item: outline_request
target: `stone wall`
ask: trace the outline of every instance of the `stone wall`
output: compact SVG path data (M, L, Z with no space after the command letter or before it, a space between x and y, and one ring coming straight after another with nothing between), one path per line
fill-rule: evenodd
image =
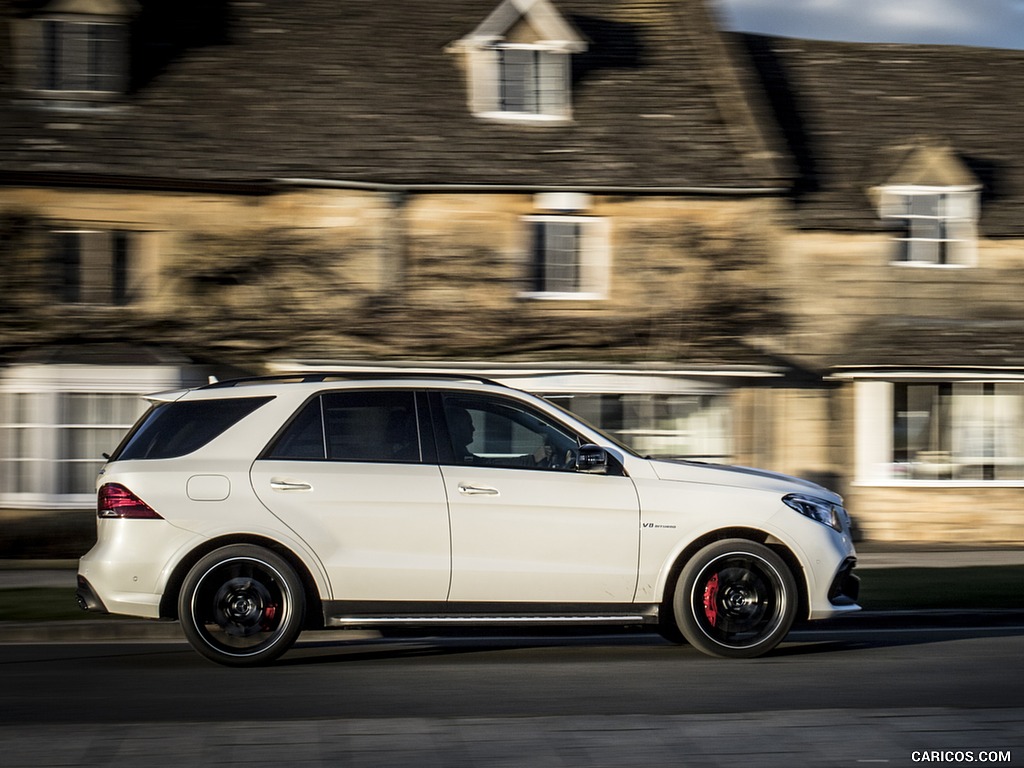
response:
M848 492L847 503L861 536L865 539L878 542L906 542L971 546L1024 546L1024 487L935 487L855 486Z
M544 212L528 194L431 194L407 196L351 190L296 190L252 196L133 192L119 193L11 188L0 194L0 213L13 210L33 223L26 242L5 244L5 259L38 274L45 256L42 240L47 229L66 225L145 232L145 257L136 264L145 279L136 302L123 307L56 304L44 278L34 284L9 286L8 295L22 295L6 346L37 344L64 337L117 336L133 343L162 342L235 364L257 363L287 347L294 356L380 358L420 357L562 359L567 355L593 360L644 361L692 359L697 348L706 359L727 359L731 351L716 342L785 325L765 222L771 219L771 201L594 196L580 214L607 220L611 266L608 294L601 300L538 300L523 297L529 246L527 216Z

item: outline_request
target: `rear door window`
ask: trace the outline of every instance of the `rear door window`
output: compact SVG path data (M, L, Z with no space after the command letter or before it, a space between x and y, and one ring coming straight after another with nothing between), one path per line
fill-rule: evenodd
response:
M389 390L385 391L353 391L323 393L306 404L263 455L264 459L321 460L373 462L418 462L422 459L415 396L413 391Z
M149 409L141 418L116 451L110 460L162 459L179 457L199 449L272 399L268 397L201 400L190 400L158 404Z

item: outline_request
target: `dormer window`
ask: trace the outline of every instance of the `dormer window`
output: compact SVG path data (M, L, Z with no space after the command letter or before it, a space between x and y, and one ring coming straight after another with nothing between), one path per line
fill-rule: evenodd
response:
M571 55L586 50L586 42L560 15L549 0L506 0L473 32L450 47L450 52L465 53L470 109L476 116L494 119L567 120L571 118Z
M980 185L972 172L950 147L925 139L905 150L902 161L887 182L876 189L879 215L886 228L894 232L891 263L898 265L943 267L973 266L976 258L977 223L979 212Z
M883 222L895 230L892 263L925 266L972 266L975 260L976 247L977 191L973 189L905 186L882 189L881 215Z
M39 90L47 91L107 94L122 92L126 65L126 32L123 24L59 20L44 20L39 75Z
M514 114L556 117L567 117L569 113L569 58L568 54L527 46L510 45L497 47L499 79L498 101L488 110L484 104L484 111Z
M17 21L14 27L14 37L17 53L17 81L21 90L35 98L63 106L85 106L98 102L103 103L127 91L130 79L129 25L138 8L133 0L53 0L35 15Z

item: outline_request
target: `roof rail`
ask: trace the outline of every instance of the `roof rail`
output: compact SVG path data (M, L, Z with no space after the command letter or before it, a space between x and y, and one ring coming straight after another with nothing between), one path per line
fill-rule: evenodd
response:
M197 388L202 390L217 389L266 383L304 383L358 381L364 380L439 379L458 381L471 381L498 386L507 386L499 382L485 377L472 374L445 372L383 371L375 372L371 371L349 372L328 371L320 372L283 373L235 378L212 382Z

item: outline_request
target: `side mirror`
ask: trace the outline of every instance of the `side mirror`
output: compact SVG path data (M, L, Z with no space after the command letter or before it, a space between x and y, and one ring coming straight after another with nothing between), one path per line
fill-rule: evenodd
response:
M608 455L606 449L594 444L583 444L579 449L576 462L577 470L584 473L599 474L606 474L608 467Z

